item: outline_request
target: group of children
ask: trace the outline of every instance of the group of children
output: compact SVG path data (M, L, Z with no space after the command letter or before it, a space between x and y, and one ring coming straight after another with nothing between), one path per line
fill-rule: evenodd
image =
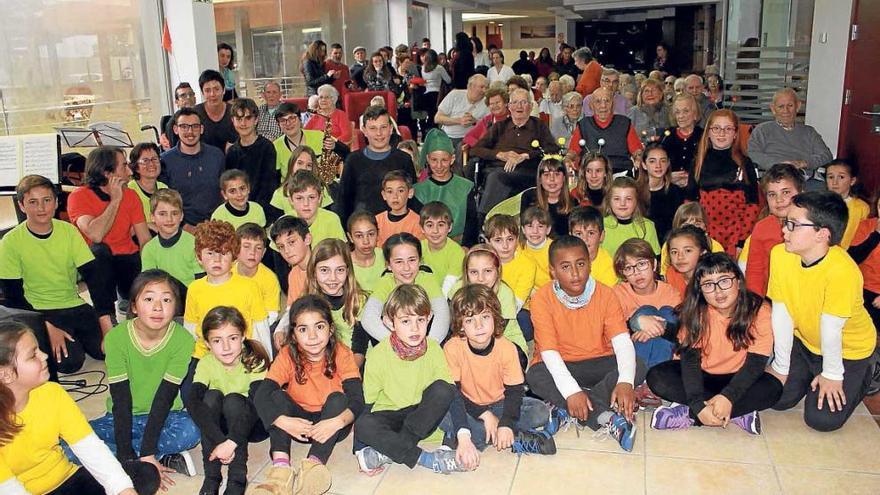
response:
M627 452L633 449L639 407L653 407L651 426L658 429L736 425L753 434L761 433L759 410L791 408L805 397L804 422L820 432L841 428L867 391L874 373L880 232L875 218L861 223L866 203L854 197L855 170L844 161L828 165L829 192L803 192L803 176L792 165L775 165L761 179L768 215L756 224L737 261L710 235L712 224L692 191L673 177L664 147L648 145L638 178L612 177L608 159L598 153L583 157L576 187L570 190L562 158L548 156L538 168L535 191L523 197L519 216L489 213L482 226L483 244L469 242L470 201L451 202L446 187L471 193L450 175L454 152L442 131L432 130L422 151L433 185L422 189L403 171L386 172L379 188L388 210L377 215L360 209L343 219L325 207L334 200L314 172L315 153L293 153L276 198L285 214L268 225L262 206L250 200L249 175L233 168L219 178L225 203L190 233L182 227L183 203L176 190L158 189L148 197L154 237L140 250L142 272L131 282L127 317L101 336L95 312L78 296L78 278L93 286L93 254L74 226L53 218L58 203L52 183L39 176L26 176L17 187L17 202L28 219L0 240L0 274L8 301L22 301L45 318L45 329L4 321L0 329L0 493L153 493L174 484L168 472L196 473L188 451L201 441L205 478L200 494L218 494L227 465L226 494L320 494L333 483L326 465L336 445L351 433L359 469L372 476L393 462L445 474L476 469L487 446L516 453L555 454L554 433L568 427L607 431ZM89 422L52 377L80 367L85 353L105 361L110 392L105 415ZM272 466L262 482L248 485L248 444L268 439ZM308 456L292 468L291 441L309 444ZM426 438L443 444L431 452L418 446Z

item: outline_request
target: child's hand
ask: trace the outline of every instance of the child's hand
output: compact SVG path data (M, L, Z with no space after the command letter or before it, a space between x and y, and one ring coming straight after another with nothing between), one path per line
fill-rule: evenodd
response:
M722 426L722 421L714 415L711 405L710 407L707 402L705 407L703 408L697 416L701 423L706 426Z
M730 400L722 395L716 395L706 402L707 408L712 408L712 414L722 422L722 426L726 427L730 420L732 408L732 404Z
M331 437L333 435L343 427L342 422L337 418L328 418L312 425L306 436L307 436L317 443L326 443Z
M277 351L279 351L284 347L286 338L284 332L275 332L273 335L273 342Z
M671 182L675 185L682 188L686 187L688 182L689 176L687 171L675 171L671 173Z
M160 487L162 491L168 491L171 486L175 485L175 482L167 474L175 472L173 469L166 467L159 463L155 456L143 456L138 460L151 464L157 468L160 478Z
M508 427L504 426L502 427L498 427L496 433L496 437L494 445L498 451L508 449L511 447L514 440L514 434L512 429Z
M874 308L880 309L880 296L877 296L871 303ZM880 226L880 222L878 222L878 226ZM47 325L48 327L48 323L47 321Z
M68 358L67 341L73 342L76 340L69 334L47 321L45 322L51 350L56 362L60 363L63 358Z
M306 436L309 432L313 425L311 422L304 419L285 416L281 416L272 424L288 433L291 437L305 443L307 440Z
M138 495L136 491L132 488L128 488L118 493L120 494L117 495Z
M632 384L621 382L616 385L612 392L610 403L613 407L616 403L617 412L623 414L627 421L632 422L634 421L634 407L636 403L634 389Z
M648 315L644 316L639 316L638 321L640 331L644 333L648 336L648 339L662 336L665 332L666 321L661 316L651 316ZM640 342L644 342L642 339Z
M582 391L573 394L566 399L567 410L571 416L582 421L586 420L590 412L593 408L586 392L582 390Z
M211 453L208 460L220 460L222 464L227 464L231 463L234 457L237 444L233 441L228 439L216 446Z
M480 455L469 435L461 435L458 439L458 446L456 450L456 462L465 470L470 471L476 469L479 465L480 459Z
M488 444L493 444L495 443L498 426L498 418L490 411L486 411L478 418L483 421L486 432L485 443Z
M651 337L650 335L643 331L639 331L632 334L631 338L633 341L643 343L648 341Z
M842 384L843 380L831 380L824 377L820 374L815 377L811 383L811 390L814 391L818 390L818 409L822 411L823 405L823 400L827 400L831 412L842 411L846 403L846 399Z

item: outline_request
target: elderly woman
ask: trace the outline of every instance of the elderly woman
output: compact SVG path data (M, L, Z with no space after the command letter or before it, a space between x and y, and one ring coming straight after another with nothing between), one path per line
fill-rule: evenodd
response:
M352 126L345 112L336 108L336 104L339 96L338 92L332 85L326 84L318 87L318 105L317 112L309 120L304 129L313 130L324 131L326 126L326 119L330 117L331 123L331 134L333 138L345 144L350 147L352 140Z
M567 144L579 120L583 114L582 106L583 102L580 93L572 91L563 95L562 99L563 115L552 118L550 127L551 133L557 142L561 137L565 139Z
M669 125L669 111L664 101L663 82L655 79L646 79L642 84L638 94L637 105L631 109L627 115L630 119L640 139L645 143L658 140L664 131Z
M698 125L702 118L701 111L694 97L686 92L673 97L671 108L671 124L674 126L666 131L662 140L662 145L667 151L670 164L672 182L681 187L686 187L689 181L689 177L693 172L693 168L697 147L702 136L704 130Z

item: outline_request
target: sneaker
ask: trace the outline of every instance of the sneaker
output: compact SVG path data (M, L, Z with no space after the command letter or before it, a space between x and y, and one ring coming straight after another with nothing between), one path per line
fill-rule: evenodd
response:
M661 406L656 409L652 415L651 426L654 429L663 430L670 429L672 430L689 428L695 424L694 420L689 416L689 407L682 404L674 404L669 406Z
M629 422L621 413L615 413L607 424L608 431L609 435L617 441L624 451L631 452L634 446L634 442L636 430L636 425Z
M433 451L433 464L429 468L439 474L450 474L450 473L463 470L457 463L455 452L447 447L442 446Z
M268 471L264 481L255 485L252 484L247 487L246 495L289 495L292 493L295 476L293 469L288 466L272 466Z
M545 431L528 431L526 432L518 432L511 447L513 452L517 454L533 454L552 455L556 453L556 445L552 436Z
M569 415L566 409L553 406L550 406L551 409L549 421L544 425L543 430L550 435L554 435L561 430L566 431L573 425L577 426L577 419Z
M761 435L761 425L760 418L757 411L754 411L737 417L731 418L730 422L738 426L748 433L755 435Z
M187 451L184 451L179 453L166 455L159 460L160 464L181 474L191 477L195 476L197 473L193 459Z
M365 447L355 453L359 467L362 472L371 476L379 473L383 470L385 465L391 464L392 460L388 457L382 454L371 447Z
M651 391L647 383L644 383L635 388L636 403L637 403L639 409L653 409L662 405L662 400Z
M329 470L324 464L309 458L302 460L299 472L294 482L293 491L294 495L321 495L327 492L331 485L331 475Z

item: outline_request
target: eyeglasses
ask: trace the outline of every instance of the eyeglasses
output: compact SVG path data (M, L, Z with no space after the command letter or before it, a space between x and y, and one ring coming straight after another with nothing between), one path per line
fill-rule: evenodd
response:
M628 265L623 267L622 271L625 276L633 275L636 271L641 272L647 270L651 266L651 262L643 259L632 265Z
M196 131L201 129L202 128L202 124L176 124L175 126L179 129L183 131Z
M713 133L716 134L731 134L735 132L737 128L733 127L727 127L713 126L708 129Z
M792 220L783 220L783 227L790 232L793 232L796 228L801 227L810 227L819 228L820 226L816 224L812 223L799 223Z
M178 93L176 96L177 99L189 98L193 98L195 97L195 93L193 91L189 91L189 92Z
M291 115L283 117L279 117L277 120L279 124L284 125L292 124L293 123L300 119L299 115Z
M711 293L717 290L727 290L731 288L736 280L736 277L725 277L713 282L714 281L708 281L700 284L700 287L703 293Z
M144 158L138 159L136 163L140 164L141 165L146 165L151 163L155 164L159 164L161 160L157 157L153 157L151 158Z
M529 100L519 100L517 101L510 101L508 105L512 107L517 106L524 106L529 104Z

